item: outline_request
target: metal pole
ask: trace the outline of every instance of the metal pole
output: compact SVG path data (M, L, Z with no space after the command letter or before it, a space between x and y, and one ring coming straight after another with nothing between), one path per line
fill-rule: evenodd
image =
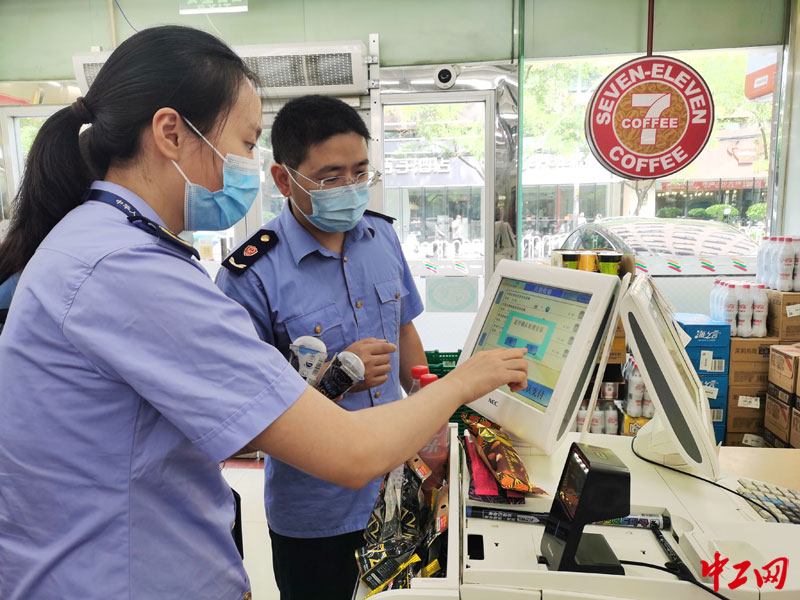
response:
M652 56L653 52L653 40L654 18L654 4L655 0L649 0L648 13L648 23L647 46L647 56Z

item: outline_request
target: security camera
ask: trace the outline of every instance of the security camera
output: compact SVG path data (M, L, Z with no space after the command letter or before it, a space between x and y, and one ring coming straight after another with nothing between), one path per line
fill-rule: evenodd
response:
M434 82L437 87L441 89L448 89L454 86L458 73L456 67L452 65L440 67L435 72Z

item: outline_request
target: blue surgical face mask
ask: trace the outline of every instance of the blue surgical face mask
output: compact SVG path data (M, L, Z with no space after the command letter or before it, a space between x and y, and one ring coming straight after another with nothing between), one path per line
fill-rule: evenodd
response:
M369 194L370 182L347 185L325 190L307 190L300 185L287 167L287 173L294 183L310 196L312 207L312 215L307 215L294 204L297 209L313 225L324 232L345 232L354 228L362 218L369 200Z
M183 120L206 142L223 161L223 188L213 193L202 186L191 182L174 160L173 164L186 181L184 201L184 231L218 231L227 229L243 218L250 209L260 190L259 160L230 154L224 157L187 119Z

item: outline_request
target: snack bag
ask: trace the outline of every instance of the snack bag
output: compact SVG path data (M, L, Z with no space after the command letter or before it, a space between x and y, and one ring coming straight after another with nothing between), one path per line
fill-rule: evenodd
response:
M522 504L526 501L524 494L511 490L507 490L500 487L494 475L479 456L473 437L468 434L463 437L462 442L465 449L465 460L470 479L468 494L469 499L496 504Z
M384 477L374 506L365 529L364 537L367 544L375 544L401 536L401 513L400 509L403 468L399 467Z
M384 543L370 546L366 546L356 550L356 558L361 576L361 581L372 591L366 596L368 597L382 590L411 565L420 561L419 555L415 554L416 542L412 540L390 540Z
M519 456L506 436L500 431L498 426L485 419L472 415L462 415L464 422L468 425L480 457L494 475L501 487L519 492L527 493L546 494L544 490L535 486L530 482L525 468Z
M449 515L449 486L446 482L441 488L434 492L434 503L430 522L426 531L426 536L417 552L425 557L420 573L420 577L434 577L439 574L443 575L442 565L446 564L447 550L446 539L442 534L447 531Z
M400 512L401 531L403 536L415 539L421 537L422 525L426 522L427 511L423 501L422 486L423 481L418 474L422 472L426 477L431 473L418 457L409 461L404 466ZM420 469L421 464L425 469Z

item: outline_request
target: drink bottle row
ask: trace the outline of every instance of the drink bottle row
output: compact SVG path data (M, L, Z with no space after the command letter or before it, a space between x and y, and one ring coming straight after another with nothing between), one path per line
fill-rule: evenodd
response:
M766 291L766 284L749 281L741 281L731 282L719 279L715 281L710 297L710 314L713 320L726 322L731 327L731 336L750 337L767 337L768 298Z
M784 291L800 291L800 237L772 237L764 236L758 250L757 257L756 283L763 284L769 289Z

